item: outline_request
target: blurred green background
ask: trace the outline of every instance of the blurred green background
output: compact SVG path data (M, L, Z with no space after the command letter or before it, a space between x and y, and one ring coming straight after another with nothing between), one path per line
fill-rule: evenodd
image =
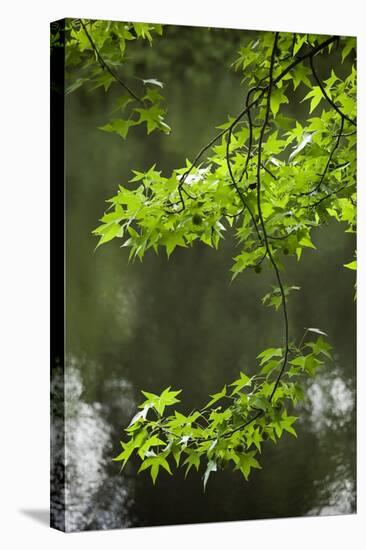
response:
M243 31L166 26L162 38L156 38L152 47L139 41L129 45L129 59L120 72L132 85L135 78L156 78L163 83L168 110L167 121L174 131L168 136L155 132L147 137L142 127L132 128L126 141L97 129L108 120L120 91L116 84L107 96L101 89L89 94L84 88L66 97L66 314L67 344L66 391L67 530L80 530L263 518L350 513L355 511L355 329L354 274L341 266L352 259L355 238L334 222L313 234L318 250L306 250L300 263L288 258L285 281L301 286L301 291L292 295L289 304L291 337L299 339L305 327L314 326L326 331L334 348L334 357L307 386L307 401L298 408L298 440L286 434L276 446L266 441L261 459L263 469L254 471L247 483L238 472L226 471L212 474L204 494L201 475L192 471L185 481L183 471L159 476L156 487L145 472L137 476L137 463L128 464L121 474L113 458L119 451L119 439L141 399L140 389L158 393L168 386L182 390L182 409L186 411L206 403L208 395L237 377L240 370L252 371L256 355L266 347L282 345L282 316L261 304L261 299L275 279L269 268L260 274L245 272L230 285L230 267L237 250L230 234L217 251L196 244L192 249L177 249L168 262L165 254L147 254L143 263L128 264L128 250L119 247L117 239L95 251L96 240L91 233L106 208L105 200L115 194L118 185L130 179L131 169L145 170L155 162L164 175L185 163L215 134L215 127L240 110L245 97L240 75L228 69L240 44L250 33ZM301 120L306 116L306 104L297 105L304 94L301 89L287 108ZM319 68L328 74L328 65Z

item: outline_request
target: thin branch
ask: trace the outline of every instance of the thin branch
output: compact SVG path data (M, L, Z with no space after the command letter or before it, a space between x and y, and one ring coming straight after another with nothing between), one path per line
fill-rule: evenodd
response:
M270 102L272 87L275 83L281 80L289 70L308 57L323 49L336 40L335 36L328 39L319 45L310 52L292 62L276 79L273 79L274 60L278 37L278 33L276 33L271 57L269 85L264 89L267 93L267 102L265 119L261 131L259 142L257 168L257 199L258 211L261 223L266 251L269 258L275 271L281 294L285 328L285 352L282 365L269 399L271 401L276 391L286 366L289 349L288 320L286 297L278 268L271 251L261 208L260 193L260 172L262 163L261 156L262 143L266 127L268 123L270 107ZM232 129L237 123L259 100L264 95L263 91L258 98L251 103L238 115L229 128L224 130L209 143L212 144L223 135L227 132L232 132ZM243 429L264 414L264 411L260 411L255 415L244 423L234 429L222 434L221 438L226 438ZM218 436L207 438L199 438L195 440L197 443L215 440ZM202 153L211 145L207 145L196 157L197 161ZM192 165L186 175L192 169Z
M219 139L233 128L248 112L253 106L255 106L264 95L267 90L269 85L262 88L261 92L258 97L246 106L237 116L228 128L224 129L215 136L198 152L191 165L181 177L179 186L177 187L181 197L180 188L183 186L186 178L198 162L203 154ZM308 58L315 55L319 52L338 39L336 35L331 37L319 44L304 55L298 57L291 63L273 80L272 84L274 85L281 81L287 73L299 64ZM181 199L182 209L177 210L173 213L179 213L183 211L185 207L184 201Z
M251 111L249 105L250 95L256 91L264 88L261 88L257 85L249 90L246 99L247 116L248 120L249 128L249 140L247 153L245 165L241 175L239 178L239 184L242 180L245 173L248 178L247 170L251 155L252 146L253 138L253 123L251 117Z
M282 366L276 380L269 399L271 401L275 393L287 363L287 359L289 350L288 325L286 298L282 282L277 265L273 257L268 240L266 229L261 207L261 198L260 194L261 188L261 179L260 175L261 167L261 158L262 146L265 130L268 124L270 111L270 103L272 88L274 82L273 75L275 55L279 33L275 33L275 37L271 57L269 75L269 83L267 89L267 97L265 118L260 133L258 149L257 172L257 202L258 212L261 223L266 253L270 260L275 271L281 294L284 317L285 329L285 352ZM242 430L257 419L264 414L264 411L258 411L253 417L248 419L246 422L223 434L220 438L226 438L230 437L235 433ZM200 438L201 441L209 441L217 438L217 436L209 438Z
M350 164L350 161L347 161L332 167L332 168L329 169L329 172L331 172L341 168L345 167ZM341 137L342 137L346 134L342 134ZM337 137L337 135L336 135L332 137Z
M266 166L264 163L261 163L261 167L275 180L277 181L278 180L277 176L272 173Z
M235 214L230 214L226 213L222 215L225 217L235 218L242 214L245 210L245 207L243 207L240 211Z
M349 137L353 135L357 134L357 130L347 133L344 133L340 136L343 137ZM333 137L337 137L337 134L336 134L334 135L333 136Z
M321 90L324 97L328 102L338 113L341 117L351 123L352 125L357 126L356 122L351 119L340 110L340 109L333 101L329 96L326 91L315 70L314 64L313 61L313 57L312 55L309 59L312 72L313 76Z
M255 267L260 266L267 256L268 255L268 251L266 249L263 255L259 261L255 264Z
M296 59L285 68L273 81L274 85L281 81L284 76L293 68L297 66L297 65L305 60L314 56L321 51L327 47L332 43L338 40L338 36L331 36L331 37L319 44L304 55L296 57Z
M81 18L80 22L86 36L91 46L102 69L107 71L133 98L141 104L144 105L143 100L136 95L129 87L107 63L101 55L88 30L87 29L85 24Z
M182 191L192 200L196 200L198 198L193 196L185 189L187 188L182 187Z
M226 160L228 169L232 183L243 205L248 211L250 215L258 237L259 241L262 242L262 237L259 231L259 229L252 210L246 201L236 181L232 171L230 159L230 147L231 139L233 128L231 125L229 132L226 149Z
M339 145L344 125L344 118L342 114L341 118L341 122L340 127L338 134L337 139L328 157L328 159L319 181L317 185L311 190L307 192L300 193L296 196L305 196L310 195L315 192L319 190L323 182L326 175L333 156L335 152Z
M261 158L262 152L262 145L266 128L269 122L270 110L270 103L273 83L274 85L273 75L275 56L279 33L276 33L272 50L270 65L269 78L270 78L268 87L266 109L265 116L259 139L258 148L257 173L257 199L258 213L261 223L265 246L267 253L276 275L282 299L282 306L284 319L285 335L285 351L282 365L268 401L272 401L287 363L287 359L289 350L289 329L288 322L287 305L285 293L278 267L271 251L269 243L261 206L261 166L262 162Z
M298 57L291 63L275 78L273 77L275 56L279 34L275 32L275 37L271 55L269 74L269 82L267 86L262 89L258 97L251 102L247 101L245 107L237 116L228 128L223 130L213 138L199 152L196 156L192 164L182 176L178 189L181 195L180 189L184 183L185 180L204 152L210 148L219 138L229 132L226 151L226 157L229 173L234 186L242 201L242 196L232 172L230 160L230 146L231 136L234 128L244 115L249 113L250 118L250 109L258 103L265 93L267 93L265 118L261 130L258 144L257 167L257 203L258 213L261 224L265 249L265 253L260 262L262 262L267 255L275 272L282 299L282 304L285 332L285 351L280 371L275 381L269 400L272 401L286 367L289 351L289 327L287 309L287 302L279 270L270 248L269 239L284 238L288 237L274 237L267 234L266 228L261 206L261 168L265 169L262 163L262 145L266 128L269 122L271 93L274 85L280 81L293 68L306 59L310 58L337 40L337 36L332 36L305 54ZM264 414L264 411L259 410L253 417L249 418L242 424L233 429L228 431L220 436L216 435L208 438L197 438L191 441L197 443L212 441L219 438L226 438L230 437L235 433L242 430ZM254 223L258 234L260 235L258 229L256 222ZM339 134L337 142L341 138ZM250 161L246 160L246 165ZM253 222L255 220L252 214ZM243 204L246 207L245 201ZM250 151L247 158L249 158Z
M259 96L254 100L240 112L229 127L221 131L208 142L197 154L192 164L182 176L180 185L183 185L185 180L197 163L201 157L213 144L230 130L230 127L234 127L247 113L250 109L258 103L268 89L268 85L263 88ZM291 63L273 80L272 84L274 85L281 81L287 73L299 64L310 57L315 55L337 40L338 36L332 36L323 42L322 42L305 54L298 57Z
M346 188L348 188L352 186L353 185L346 184L344 185L343 185L337 189L327 194L321 198L317 201L313 203L308 205L309 208L313 208L317 206L330 197L339 193Z
M291 50L292 54L292 57L294 57L294 50L296 43L297 34L295 33L293 33L292 42Z
M288 233L282 236L278 236L268 235L267 236L268 239L277 240L284 240L288 238L296 229L291 229Z

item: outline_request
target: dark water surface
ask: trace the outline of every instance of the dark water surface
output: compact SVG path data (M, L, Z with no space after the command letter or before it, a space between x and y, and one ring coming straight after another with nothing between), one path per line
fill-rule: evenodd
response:
M194 472L184 480L183 472L160 475L155 487L145 471L137 477L137 463L128 464L122 474L112 458L118 453L123 427L127 425L141 399L140 389L158 392L168 386L182 390L182 411L201 406L210 394L237 377L240 370L250 371L257 354L266 347L282 345L281 315L261 305L260 300L274 280L272 272L246 273L231 285L229 269L236 250L229 236L217 251L201 246L176 251L168 262L164 253L146 256L143 263L127 264L128 251L113 241L95 252L96 239L91 235L105 209L104 200L115 194L118 184L127 181L131 169L144 170L155 162L164 173L185 163L213 134L213 127L240 109L243 95L239 75L229 74L219 62L210 64L209 78L178 70L165 89L169 110L168 121L174 129L171 137L153 133L148 139L140 128L133 129L126 142L96 129L107 121L113 106L102 93L91 95L82 90L67 97L67 233L67 353L66 390L67 530L79 530L312 515L342 514L355 512L355 315L353 274L341 266L352 259L355 239L335 223L313 234L319 251L307 250L300 264L290 258L284 279L302 288L290 301L290 335L300 338L304 327L314 326L326 331L334 348L334 356L308 385L306 403L298 407L298 440L286 434L277 445L265 444L261 461L263 469L254 471L248 483L238 472L226 471L212 474L204 494L201 475ZM165 65L152 74L140 70L141 78L162 78L169 69L165 54Z

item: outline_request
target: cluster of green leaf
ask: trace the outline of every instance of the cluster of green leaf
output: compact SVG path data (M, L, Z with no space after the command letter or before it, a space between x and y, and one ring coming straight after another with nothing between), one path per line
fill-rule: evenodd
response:
M347 232L354 233L356 229L356 94L355 38L264 32L240 47L234 69L243 73L243 83L246 88L245 108L238 114L229 115L228 121L217 127L218 134L190 161L165 176L155 165L146 171L133 170L131 181L120 185L94 234L99 237L99 245L118 239L122 246L130 248L130 259L142 259L147 251L165 249L168 258L177 247L190 247L197 241L216 248L229 230L234 233L239 249L231 267L232 280L249 268L259 273L264 265L273 270L277 282L263 298L263 304L282 310L285 336L283 346L266 350L259 354L259 372L250 378L241 372L240 378L214 395L205 407L186 416L177 411L164 417L165 408L176 403L179 392L166 389L160 396L144 392L146 399L126 430L128 439L122 443L122 453L115 459L126 463L135 451L141 460L140 471L150 468L154 483L161 467L171 473L172 460L187 469L204 467L204 486L211 472L230 464L247 478L252 468L259 468L258 455L264 440L278 441L284 430L295 435L290 408L302 397L302 380L304 376L313 376L325 357L329 357L329 346L318 329L307 329L321 334L317 340L296 346L288 335L287 301L291 292L300 288L282 283L283 257L290 255L300 260L304 248L315 248L311 234L313 229L325 224L332 218L344 224ZM112 68L122 63L127 41L139 38L151 39L150 31L161 33L160 27L121 23L83 22L77 27L71 21L68 42L70 63L78 64L83 56L84 81L108 90L113 81L126 88ZM156 78L144 82L146 89L141 99L125 90L116 107L123 112L130 107L130 116L112 119L102 130L116 133L125 138L131 125L146 123L148 134L156 128L168 132L164 119L162 85ZM291 114L292 97L308 106L308 118L301 122ZM326 59L327 75L320 77L318 71L319 61ZM355 269L357 264L353 261L344 267Z
M112 119L100 129L109 132L113 132L125 139L131 127L145 122L149 135L155 128L165 133L170 133L170 128L164 119L166 113L163 96L156 90L163 87L163 83L154 78L139 79L139 93L132 89L131 85L124 80L120 73L126 63L128 44L133 41L144 40L152 45L154 35L162 36L162 26L155 24L135 23L95 20L67 19L65 29L65 57L68 80L67 93L71 93L85 84L90 91L101 88L107 93L112 86L122 88L122 92L116 101Z
M100 237L100 244L117 237L124 238L122 245L131 247L131 257L142 257L150 247L157 251L161 245L170 257L176 246L187 247L197 239L208 245L217 247L226 230L233 228L242 250L234 260L232 270L234 278L246 268L257 266L266 250L249 210L253 212L258 224L256 181L256 154L261 122L264 115L264 99L255 106L251 129L248 122L242 120L231 134L229 159L232 171L240 186L240 194L234 187L228 172L227 131L234 119L219 127L223 133L218 144L212 147L210 156L199 167L188 161L185 167L177 169L168 177L164 177L154 166L145 172L135 172L130 184L120 185L117 195L110 200L111 210L100 220L104 223L94 232ZM308 68L303 64L298 64L277 83L271 98L273 121L265 135L262 156L263 165L261 203L272 250L280 264L280 253L300 256L304 247L314 247L310 234L311 230L333 217L348 224L348 231L355 232L355 204L356 137L351 124L346 120L337 150L328 163L340 127L339 114L329 105L324 97L319 97L318 116L309 117L306 125L280 113L280 106L287 103L286 90L288 86L307 88L314 91ZM273 38L271 33L263 33L262 45L250 44L240 52L246 69L250 63L248 86L252 86L268 73L268 49ZM355 117L355 70L353 66L351 72L344 80L337 77L333 69L325 87L333 101L342 108L346 116ZM284 34L279 42L279 57L287 58L293 42L292 35ZM281 61L274 74L281 74L285 64ZM348 39L341 51L349 52ZM309 37L310 45L316 44L316 38ZM310 102L310 113L314 108L314 103ZM249 151L250 133L252 143ZM305 93L304 100L310 95Z
M290 367L281 379L275 393L273 393L284 352L284 348L268 348L258 355L259 363L259 373L251 377L241 372L239 378L212 395L210 400L202 409L193 411L187 416L176 410L164 415L166 409L179 402L178 396L180 392L167 388L159 395L143 391L145 399L139 406L139 410L125 430L127 441L121 441L122 451L114 460L122 462L122 469L133 456L140 462L139 472L149 469L154 484L161 468L171 474L173 465L185 468L185 476L191 469L202 470L204 489L211 472L231 466L235 470L239 470L247 481L253 468L260 468L259 457L264 443L267 439L276 444L285 431L296 437L296 432L293 426L296 417L288 413L289 408L304 397L300 381L305 375L314 376L318 368L324 363L323 358L330 357L330 346L321 335L314 341L302 341L299 346L291 345ZM308 328L304 336L310 332L325 334L317 329Z

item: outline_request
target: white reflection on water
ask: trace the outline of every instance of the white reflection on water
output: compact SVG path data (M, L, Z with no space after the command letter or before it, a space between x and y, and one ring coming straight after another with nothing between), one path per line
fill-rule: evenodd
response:
M354 407L354 393L340 376L333 376L333 373L329 373L325 376L318 376L316 382L312 383L308 390L307 394L310 404L310 421L314 430L318 432L324 430L325 428L338 429L348 423Z
M307 402L305 407L307 414L302 423L319 438L320 446L318 451L326 453L328 462L334 464L331 473L313 482L313 488L317 495L316 499L319 505L310 509L306 515L332 515L353 513L355 509L355 502L356 492L352 462L353 450L345 437L345 432L352 430L352 422L355 405L355 389L351 379L344 380L341 375L341 370L338 364L334 364L318 374L307 390ZM332 448L331 440L335 440Z
M127 527L136 524L136 519L131 516L133 500L133 478L127 479L124 469L122 476L111 460L115 453L116 434L108 420L111 409L113 418L130 417L135 407L131 384L122 378L110 373L103 381L103 389L109 400L104 404L96 401L88 403L85 397L81 372L95 373L99 370L96 365L71 357L65 372L65 385L66 415L65 419L66 445L66 531L77 531L91 529L107 529ZM308 399L300 415L299 423L317 439L318 444L313 481L309 487L303 487L305 501L309 502L309 508L305 511L305 515L331 515L353 513L355 508L355 493L354 474L345 437L346 431L350 429L354 405L354 387L342 378L340 369L333 365L319 373L309 386L307 393Z
M346 478L347 473L341 465L336 470L336 479L331 479L329 475L323 480L315 482L314 484L319 494L324 493L324 487L327 487L327 502L313 508L306 513L310 516L317 515L323 516L332 515L349 514L354 512L354 502L355 498L354 489L354 484L351 480Z
M112 478L107 468L114 453L111 448L112 428L103 417L103 407L99 402L87 403L83 398L83 386L76 358L70 359L65 374L65 423L66 503L66 531L75 531L87 529L106 529L129 526L128 510L131 500L129 493L129 485L121 475ZM117 394L124 397L115 398L123 406L130 408L133 402L129 394L131 387L126 381L120 381L116 384Z

